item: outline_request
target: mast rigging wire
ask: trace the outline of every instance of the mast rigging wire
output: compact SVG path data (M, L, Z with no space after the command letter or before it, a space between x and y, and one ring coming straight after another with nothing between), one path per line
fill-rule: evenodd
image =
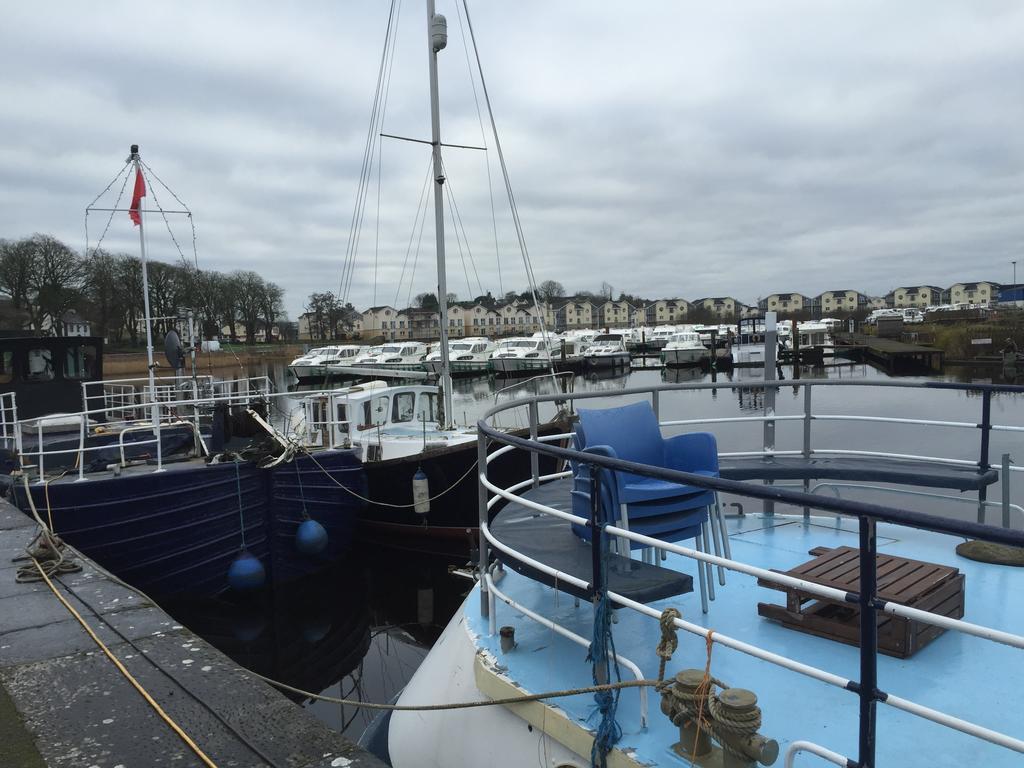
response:
M489 154L487 147L486 137L476 84L469 57L469 48L466 42L466 37L462 19L462 14L457 0L455 4L466 64L471 84L481 137L481 141L485 150L485 160L495 251L495 256L499 286L499 294L504 295L498 237L495 206Z
M396 287L396 292L394 302L397 310L402 286L404 281L409 258L412 251L413 242L416 237L417 227L420 226L420 238L422 235L422 224L420 224L420 216L422 211L424 220L426 216L426 207L425 203L427 190L431 179L432 157L428 162L423 185L417 207L412 229L403 264L401 276Z
M381 105L385 90L385 82L390 82L389 51L393 49L396 36L392 36L392 31L397 25L397 10L401 10L396 0L391 0L384 44L378 71L378 75L361 167L356 200L353 210L339 285L339 300L345 301L351 285L354 263L368 188L368 178L372 168L372 158L379 131L377 127L381 113Z
M89 241L88 218L91 209L101 197L107 193L125 171L129 168L131 161L129 160L117 175L97 197L86 207L84 216L85 230L85 251L87 258L89 254ZM130 173L126 174L117 198L108 216L106 224L93 252L94 256L99 250L99 248L105 238L117 208L118 208L130 177Z
M541 332L547 346L549 332L546 326L545 308L538 302L536 281L511 185L507 167L501 146L492 107L472 24L466 0L462 0L468 28L483 92L497 151L517 237L519 244L533 302L539 314ZM555 375L553 357L549 357L552 377Z

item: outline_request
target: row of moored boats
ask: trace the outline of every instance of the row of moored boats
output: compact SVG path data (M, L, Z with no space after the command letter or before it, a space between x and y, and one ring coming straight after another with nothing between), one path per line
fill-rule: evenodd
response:
M736 330L733 325L701 325L688 324L641 328L615 329L608 332L577 330L558 334L539 332L532 335L492 340L486 337L470 337L448 340L451 375L523 375L556 367L598 370L629 369L632 353L657 352L664 364L671 367L706 366L714 359L748 362L742 350L748 346L763 350L764 328L753 325ZM362 369L440 373L442 356L438 343L402 340L376 345L341 344L314 348L291 362L289 369L301 380L327 379L334 376L359 375ZM799 347L832 348L831 335L837 321L826 320L797 323ZM778 328L780 342L786 349L792 346L792 329L784 324Z

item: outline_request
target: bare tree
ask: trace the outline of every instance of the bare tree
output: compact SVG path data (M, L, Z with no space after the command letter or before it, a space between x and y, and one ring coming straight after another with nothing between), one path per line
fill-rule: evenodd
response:
M14 309L24 309L31 312L34 303L30 297L32 276L35 270L35 253L31 238L15 241L0 240L0 289L10 296Z
M48 325L51 333L63 335L63 317L80 299L86 271L82 260L67 246L52 236L36 234L32 239L34 266L30 280L30 292L35 295L36 303L33 320L36 328L41 330Z
M539 285L537 289L538 297L541 301L549 301L555 298L563 297L565 294L565 290L562 284L553 280L546 280Z
M263 297L265 289L264 279L256 272L249 270L239 270L232 273L230 279L230 289L238 311L239 318L245 326L248 344L256 344L256 336L263 307Z
M271 282L265 282L261 298L261 310L266 332L266 338L268 342L273 340L273 329L277 317L283 314L283 300L284 292L279 286Z

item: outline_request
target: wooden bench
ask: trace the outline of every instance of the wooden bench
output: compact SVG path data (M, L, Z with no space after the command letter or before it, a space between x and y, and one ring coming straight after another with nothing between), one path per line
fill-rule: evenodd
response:
M881 599L956 619L964 616L964 576L957 568L878 553L876 559L877 595ZM758 585L780 590L786 593L786 606L759 602L757 611L761 616L780 621L784 627L853 645L859 645L859 607L850 603L825 600L805 592L759 579ZM848 592L858 592L860 588L860 551L856 548L843 546L835 548L820 547L809 551L815 558L783 573L787 575ZM908 659L945 631L937 626L886 614L878 613L878 648L884 654Z

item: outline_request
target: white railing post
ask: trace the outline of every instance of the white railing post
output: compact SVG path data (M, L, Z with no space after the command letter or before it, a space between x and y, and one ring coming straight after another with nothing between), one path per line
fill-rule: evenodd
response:
M812 411L812 385L804 383L803 441L802 454L805 459L809 459L812 453L811 441ZM804 479L802 484L804 493L809 492L810 482L808 479ZM810 508L807 506L803 506L803 514L805 519L809 521L810 515ZM799 360L795 363L799 366Z
M1010 492L1010 469L1011 457L1009 453L1003 453L1001 457L1001 469L1002 491L1001 508L1002 506L1002 528L1010 528L1010 509L1011 505Z
M37 421L37 440L38 462L38 482L41 483L44 481L44 466L43 443L43 433L42 418L40 417Z
M80 416L79 434L80 440L78 455L78 481L84 480L85 453L86 437L86 424L88 417L87 413L82 413Z
M529 404L529 432L531 441L536 441L538 437L538 427L539 421L538 406L535 400ZM539 454L531 449L530 454L531 474L534 488L539 487Z

